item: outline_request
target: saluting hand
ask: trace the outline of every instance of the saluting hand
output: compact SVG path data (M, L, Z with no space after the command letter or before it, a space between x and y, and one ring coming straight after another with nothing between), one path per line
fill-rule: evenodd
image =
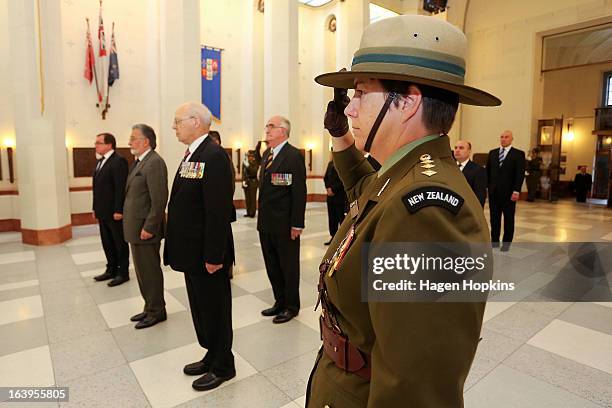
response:
M329 102L327 108L324 119L324 126L329 132L332 137L343 137L349 132L348 119L345 114L344 111L350 102L350 100L347 95L347 89L341 88L334 88L334 100ZM339 71L347 71L343 69Z
M117 213L117 212L113 214L113 219L117 221L120 220L122 220L123 216L122 213Z
M213 264L205 263L205 266L208 273L211 274L215 273L223 267L223 264Z

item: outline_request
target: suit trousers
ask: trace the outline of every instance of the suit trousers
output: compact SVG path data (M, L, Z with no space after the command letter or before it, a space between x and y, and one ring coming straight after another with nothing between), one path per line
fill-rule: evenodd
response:
M129 276L129 247L124 238L122 220L116 221L113 219L98 219L100 234L103 247L107 261L107 270L111 272L114 276Z
M232 302L231 289L227 266L210 275L205 269L203 264L203 269L197 271L185 273L185 282L193 321L198 341L201 347L206 348L207 352L202 361L208 364L211 372L218 376L230 376L235 374L235 364L232 352L233 333L232 328Z
M247 188L243 187L245 199L246 210L246 214L249 216L254 217L256 213L257 199L257 188L256 180L246 187Z
M136 274L141 294L145 302L144 311L147 315L157 317L165 312L164 287L162 270L160 264L160 242L148 244L130 244Z
M300 307L299 289L300 269L300 239L299 237L294 240L290 239L290 230L285 234L267 233L259 232L261 246L267 273L272 287L275 300L275 305L283 309L287 309L295 314L299 313Z
M345 216L345 207L343 202L338 202L327 199L327 204L328 224L330 235L333 237L336 233L340 225L343 221Z
M493 195L489 200L491 231L491 242L500 242L500 237L502 218L502 213L503 215L504 229L503 242L512 242L514 233L514 220L515 216L516 202L509 200L511 199L503 200Z

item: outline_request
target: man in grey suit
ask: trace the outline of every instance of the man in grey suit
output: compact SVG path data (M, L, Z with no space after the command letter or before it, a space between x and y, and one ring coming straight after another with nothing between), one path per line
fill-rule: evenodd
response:
M166 315L163 284L163 275L160 264L160 242L164 235L165 225L165 209L168 197L167 176L167 170L164 160L154 150L156 146L156 136L154 131L150 126L143 124L137 124L132 127L132 132L129 142L131 153L137 158L128 174L124 207L124 219L123 226L125 240L130 244L133 260L141 294L145 302L144 311L130 318L139 323L135 324L136 329L146 328L166 320Z

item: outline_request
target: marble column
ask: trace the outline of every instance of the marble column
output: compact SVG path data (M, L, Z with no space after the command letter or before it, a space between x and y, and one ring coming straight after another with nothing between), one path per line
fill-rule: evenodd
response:
M61 0L33 0L29 1L8 1L10 47L10 63L12 79L12 94L15 118L17 179L19 194L19 211L21 220L22 240L26 244L40 245L57 244L72 237L66 148L65 141L64 74L62 62Z

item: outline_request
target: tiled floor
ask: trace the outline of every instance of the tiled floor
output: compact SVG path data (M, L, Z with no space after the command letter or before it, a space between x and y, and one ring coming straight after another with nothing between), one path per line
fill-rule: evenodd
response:
M274 301L263 263L254 220L241 217L233 227L238 256L232 283L234 336L237 377L216 390L199 394L189 387L193 378L182 374L183 365L201 358L203 352L196 342L182 275L164 268L168 321L149 329L136 331L127 319L143 307L133 269L128 283L112 289L91 278L104 270L104 259L96 226L75 227L73 240L55 247L33 247L21 244L19 233L0 234L0 386L37 386L56 385L70 387L70 402L61 406L114 407L304 407L306 382L319 346L318 315L313 309L316 299L317 265L326 248L321 244L328 239L325 206L312 204L307 211L307 227L302 238L301 257L302 272L300 289L303 308L297 318L287 324L276 326L258 313ZM612 407L612 303L518 302L514 299L488 303L480 346L465 388L466 408L511 408ZM555 204L520 202L517 210L516 241L546 242L559 241L571 242L612 241L612 211L598 206L580 205L566 201ZM528 291L551 281L555 274L569 259L560 255L550 266L521 282L522 289ZM520 264L535 251L522 247L502 256L501 261Z

